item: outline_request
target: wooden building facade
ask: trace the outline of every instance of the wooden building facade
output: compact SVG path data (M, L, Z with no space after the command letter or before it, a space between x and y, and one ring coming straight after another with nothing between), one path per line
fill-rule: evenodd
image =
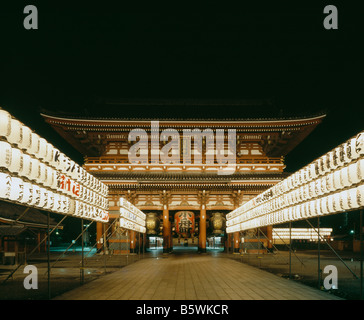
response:
M196 244L201 252L206 251L206 238L211 234L217 234L225 238L225 226L222 231L217 225L223 223L224 215L280 181L288 175L285 171L284 157L304 139L323 119L325 115L306 117L279 117L266 119L258 118L243 119L203 118L187 118L169 119L165 117L151 118L143 118L142 114L137 117L92 117L50 114L45 111L42 116L63 138L84 155L84 168L109 186L109 199L110 223L119 216L118 198L124 197L144 212L150 215L150 222L147 218L147 234L163 236L163 252L170 252L173 247L173 238L177 241L186 236L177 233L176 219L184 212L189 212L189 216L195 218L193 232L188 235ZM218 175L221 165L209 157L205 139L201 150L192 150L193 156L186 161L183 155L185 154L183 133L186 129L203 131L210 128L213 132L224 129L226 150L228 149L228 129L235 129L235 155L236 163L233 174ZM147 133L149 142L153 139L158 142L161 150L169 141L161 141L160 135L165 129L174 129L180 136L180 162L168 164L156 160L150 142L145 149L146 157L138 163L129 162L128 152L135 142L130 142L129 135L133 129L140 129ZM238 250L240 238L238 233L233 237L234 249ZM152 128L151 121L158 121L158 138ZM203 161L195 162L196 151ZM271 238L270 228L266 228L265 233ZM102 230L100 224L97 231L100 238Z

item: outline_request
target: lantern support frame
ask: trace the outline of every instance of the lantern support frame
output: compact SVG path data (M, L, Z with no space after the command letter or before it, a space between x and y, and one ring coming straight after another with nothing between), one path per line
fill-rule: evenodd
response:
M359 278L350 268L340 256L334 249L327 241L325 238L320 235L320 234L308 219L304 220L307 222L318 235L318 241L319 243L321 238L322 239L339 259L346 267L352 274L356 279L360 279Z

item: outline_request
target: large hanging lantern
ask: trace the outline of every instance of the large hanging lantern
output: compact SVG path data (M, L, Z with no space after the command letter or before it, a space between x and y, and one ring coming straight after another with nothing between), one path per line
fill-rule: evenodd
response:
M175 224L176 232L182 236L185 237L189 237L194 233L195 229L195 220L194 213L190 211L180 211L175 214Z

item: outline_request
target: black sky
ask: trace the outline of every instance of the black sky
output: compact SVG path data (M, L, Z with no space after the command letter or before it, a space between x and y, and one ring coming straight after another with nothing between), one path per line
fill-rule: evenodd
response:
M278 115L293 114L310 114L325 110L328 115L324 122L286 158L287 171L295 171L363 129L363 70L360 28L360 12L353 3L338 4L339 30L327 30L323 28L324 8L329 3L277 5L261 2L253 6L213 5L207 1L190 7L175 6L171 7L160 6L118 7L102 1L95 5L85 2L77 7L73 4L46 2L19 3L10 5L11 1L3 1L0 5L0 105L80 163L82 158L45 124L39 114L41 108L52 110L90 110L99 98L134 98L225 99L268 98L274 101L274 111ZM24 7L27 3L38 7L39 30L23 29ZM193 108L189 110L192 118L211 112L218 116L238 114L243 110L209 110ZM169 111L172 118L180 116L179 109ZM120 109L117 113L122 117L124 110Z

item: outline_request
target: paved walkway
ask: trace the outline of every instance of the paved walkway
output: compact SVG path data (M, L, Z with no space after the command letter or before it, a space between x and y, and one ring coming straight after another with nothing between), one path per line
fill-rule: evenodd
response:
M234 260L230 259L223 255L214 256L209 254L204 255L198 254L172 254L158 257L149 257L127 266L120 270L95 280L55 298L67 300L161 300L324 300L340 299L329 294L293 281L282 278L270 273Z

